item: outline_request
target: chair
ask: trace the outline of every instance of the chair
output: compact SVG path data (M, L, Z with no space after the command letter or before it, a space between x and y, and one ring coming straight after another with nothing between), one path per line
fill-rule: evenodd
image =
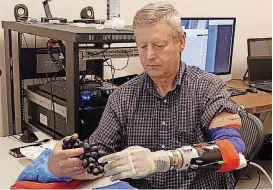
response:
M243 116L242 119L242 124L240 133L244 141L246 146L245 157L247 160L252 161L254 160L261 148L263 144L264 138L264 133L263 124L260 120L260 119L253 115L249 113L248 112L247 116ZM236 179L236 184L246 169L246 168L240 170L234 171L235 181Z
M246 151L244 155L247 160L253 161L256 156L260 150L264 141L264 131L263 124L260 119L253 115L249 113L248 113L246 117L242 117L242 124L240 133L246 145Z

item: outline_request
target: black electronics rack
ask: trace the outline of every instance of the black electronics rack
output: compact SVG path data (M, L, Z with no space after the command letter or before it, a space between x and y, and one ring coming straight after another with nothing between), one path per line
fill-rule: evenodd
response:
M35 74L31 77L23 72L22 68L27 66L27 63L21 57L24 50L22 46L22 34L24 33L64 41L65 45L65 59L66 71L62 75L66 76L67 97L66 98L66 121L67 125L64 131L58 132L60 136L70 135L74 133L80 133L85 131L85 129L81 128L81 117L84 117L80 109L79 94L79 87L80 83L79 78L80 71L79 66L80 61L92 61L99 65L102 61L100 56L92 59L92 56L88 56L81 60L79 58L79 52L89 52L86 48L83 49L81 45L88 44L94 44L97 51L102 50L108 58L112 56L118 58L132 56L138 56L137 50L135 46L128 48L131 53L124 53L124 47L118 48L115 47L117 51L115 54L114 48L103 48L104 44L108 45L112 43L135 43L134 33L131 26L126 26L124 30L86 28L77 27L69 24L40 23L30 24L22 22L6 21L2 21L2 26L4 30L5 39L5 58L7 94L7 100L8 109L7 109L9 133L11 135L18 134L20 133L30 126L46 129L43 125L39 127L31 124L29 118L31 115L29 108L32 105L27 105L29 97L25 90L26 86L23 80L30 79L41 78L41 73L35 77ZM18 42L16 46L12 41L14 38L14 33L17 33ZM103 108L95 113L102 114ZM93 55L94 50L90 50L89 54ZM46 77L51 75L45 74ZM48 131L54 132L52 129ZM25 108L26 105L28 109Z

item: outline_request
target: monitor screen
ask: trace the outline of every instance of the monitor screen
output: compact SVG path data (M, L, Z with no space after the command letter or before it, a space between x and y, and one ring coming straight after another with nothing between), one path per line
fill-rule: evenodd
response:
M248 57L248 64L249 80L250 84L252 82L271 81L272 79L272 56L258 56L256 57Z
M181 54L181 58L187 65L196 66L205 71L219 75L230 74L231 72L232 55L233 49L234 34L236 19L234 18L182 18L181 21L182 28L186 36L186 42L184 51Z

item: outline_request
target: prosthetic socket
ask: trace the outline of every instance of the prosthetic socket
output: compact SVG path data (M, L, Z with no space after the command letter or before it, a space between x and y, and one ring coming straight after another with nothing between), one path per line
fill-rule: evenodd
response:
M206 170L224 172L240 169L247 166L247 162L245 158L242 154L238 154L236 150L229 149L230 144L226 140L221 143L211 142L198 144L191 146L184 146L175 150L167 151L159 151L155 152L154 157L155 165L156 163L157 172L164 172L175 169L178 170L184 170L188 169L199 170ZM168 152L168 154L165 153Z

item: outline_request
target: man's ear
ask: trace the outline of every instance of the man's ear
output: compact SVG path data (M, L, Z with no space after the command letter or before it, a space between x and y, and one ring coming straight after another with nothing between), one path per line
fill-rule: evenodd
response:
M179 50L181 53L184 49L185 45L185 35L183 31L182 30L179 38Z

